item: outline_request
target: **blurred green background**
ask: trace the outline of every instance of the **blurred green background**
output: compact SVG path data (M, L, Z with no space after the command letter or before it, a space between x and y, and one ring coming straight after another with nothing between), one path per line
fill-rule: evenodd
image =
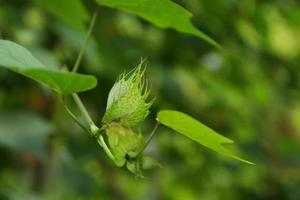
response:
M158 110L164 108L176 109L191 115L220 133L236 141L243 157L256 163L255 167L232 160L228 160L184 137L160 126L157 134L146 152L159 160L164 167L146 172L146 179L138 180L124 169L116 168L95 141L77 127L64 110L55 94L42 85L4 69L0 69L0 199L33 200L45 199L50 200L62 199L67 200L100 199L141 200L163 199L170 200L230 200L237 199L250 200L277 199L300 200L300 194L300 33L300 8L298 0L180 0L175 1L194 14L193 23L203 31L220 43L225 50L221 51L195 37L169 30L159 29L135 16L101 6L92 41L89 45L79 72L97 75L99 83L96 89L80 94L94 118L99 123L105 110L107 94L119 74L130 70L138 64L141 57L147 58L147 76L151 84L151 96L156 98L150 115L141 127L146 136L155 122L155 115ZM0 38L14 41L26 47L45 64L52 67L63 66L71 67L84 40L84 30L95 6L92 0L76 1L40 0L0 0Z

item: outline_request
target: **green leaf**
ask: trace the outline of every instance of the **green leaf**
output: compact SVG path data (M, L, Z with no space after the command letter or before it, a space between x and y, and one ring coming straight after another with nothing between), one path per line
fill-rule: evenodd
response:
M172 28L180 32L191 34L200 38L219 48L220 48L219 44L202 32L197 29L191 22L192 14L188 11L182 7L175 3L169 0L96 0L99 4L113 8L119 9L123 11L137 15L142 18L152 23L161 28Z
M208 127L195 119L181 112L173 110L160 110L157 115L157 119L159 122L185 136L210 149L215 151L223 155L228 156L241 161L250 164L254 164L246 160L240 158L232 154L224 145L233 143L233 141L217 133L213 130Z
M51 123L47 121L41 117L31 112L26 111L22 110L23 111L6 112L0 111L0 145L8 148L13 150L17 152L22 152L33 153L36 155L41 156L45 155L46 151L46 145L47 139L52 132L53 134L54 128Z
M59 19L73 28L83 31L85 28L84 23L88 22L89 18L89 14L83 6L80 0L72 0L70 3L70 0L33 0L34 2Z
M0 40L0 66L4 67L18 73L35 80L41 83L44 83L57 92L63 94L68 94L85 91L94 88L97 84L97 80L94 76L60 71L53 69L47 68L42 64L27 50L23 47L17 44L10 41L4 40Z

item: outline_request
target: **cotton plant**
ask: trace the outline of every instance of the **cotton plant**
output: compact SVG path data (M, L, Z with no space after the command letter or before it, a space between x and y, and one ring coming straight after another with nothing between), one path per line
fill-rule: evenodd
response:
M146 143L145 139L138 126L150 114L149 108L151 107L153 100L148 100L149 94L150 93L145 77L144 79L145 68L143 68L142 63L130 73L122 74L110 90L107 102L106 111L103 117L102 122L108 141L108 144L111 150L115 164L120 167L126 165L127 169L137 175L142 175L141 170L143 167L143 159L141 154L145 147Z
M192 117L182 112L174 110L160 110L156 116L156 124L150 134L146 134L142 132L139 126L149 114L153 100L149 98L151 92L149 89L145 76L145 69L142 62L130 72L121 74L112 87L108 95L105 114L99 124L94 122L84 104L77 93L93 89L97 84L96 76L77 73L87 45L92 33L98 13L98 7L92 17L88 30L84 44L71 70L61 69L61 70L48 67L35 58L25 47L8 40L0 40L0 66L34 80L47 86L51 89L61 98L61 102L66 111L75 122L86 132L97 141L108 157L114 162L117 167L125 167L138 177L143 177L142 170L148 168L159 165L157 161L148 156L144 156L144 151L151 141L159 125L162 124L204 146L222 155L233 158L248 164L252 163L237 156L227 148L227 144L233 144L232 140L221 135ZM175 3L165 0L151 0L142 2L135 0L129 0L132 6L127 8L123 1L107 0L97 0L96 2L101 5L110 7L131 13L143 18L156 25L163 28L169 27L179 31L194 35L219 48L221 47L212 39L194 27L190 21L191 14L186 10ZM76 114L70 109L65 99L69 96L72 97L85 122L84 124ZM153 8L150 10L144 10L143 6ZM173 18L181 19L174 21ZM161 6L157 6L159 1ZM166 12L171 14L165 15ZM172 13L177 15L171 16Z

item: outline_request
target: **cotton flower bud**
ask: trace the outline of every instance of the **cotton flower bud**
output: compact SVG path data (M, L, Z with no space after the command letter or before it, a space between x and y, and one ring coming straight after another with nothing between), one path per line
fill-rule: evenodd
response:
M142 146L144 145L144 141L143 137L140 133L136 133L133 129L129 128L123 126L118 123L110 123L106 128L106 134L108 139L108 143L112 153L115 159L114 160L115 164L120 167L124 165L126 161L132 159L136 157L140 151Z
M149 95L149 91L146 85L146 82L144 78L144 73L145 71L140 64L134 71L128 74L123 74L110 90L107 103L106 111L102 121L104 124L108 124L112 122L117 122L123 125L128 127L132 127L143 121L149 113L149 109L152 103L146 101Z

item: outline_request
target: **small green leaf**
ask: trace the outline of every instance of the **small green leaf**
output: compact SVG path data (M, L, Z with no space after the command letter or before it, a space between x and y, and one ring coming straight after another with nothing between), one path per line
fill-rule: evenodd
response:
M97 84L97 79L93 76L67 72L51 69L46 67L35 58L28 50L21 46L13 42L5 40L0 40L0 66L6 68L42 83L44 83L57 92L63 94L68 94L85 91L94 88Z
M169 0L96 0L99 4L113 8L119 9L126 12L134 14L152 23L161 28L172 28L180 32L191 34L200 38L219 48L220 48L219 44L202 32L197 29L190 21L192 14L188 11L182 7L175 3Z
M173 110L160 110L157 115L157 120L161 123L170 128L193 140L202 145L219 153L223 155L228 156L241 161L250 164L254 164L246 160L240 158L232 154L224 145L233 143L233 141L217 133L213 130L208 127L195 119L181 112Z
M83 3L79 0L72 0L72 2L69 1L71 0L33 0L34 2L59 19L73 28L83 31L85 28L84 23L89 21L89 15L88 13L82 4Z

